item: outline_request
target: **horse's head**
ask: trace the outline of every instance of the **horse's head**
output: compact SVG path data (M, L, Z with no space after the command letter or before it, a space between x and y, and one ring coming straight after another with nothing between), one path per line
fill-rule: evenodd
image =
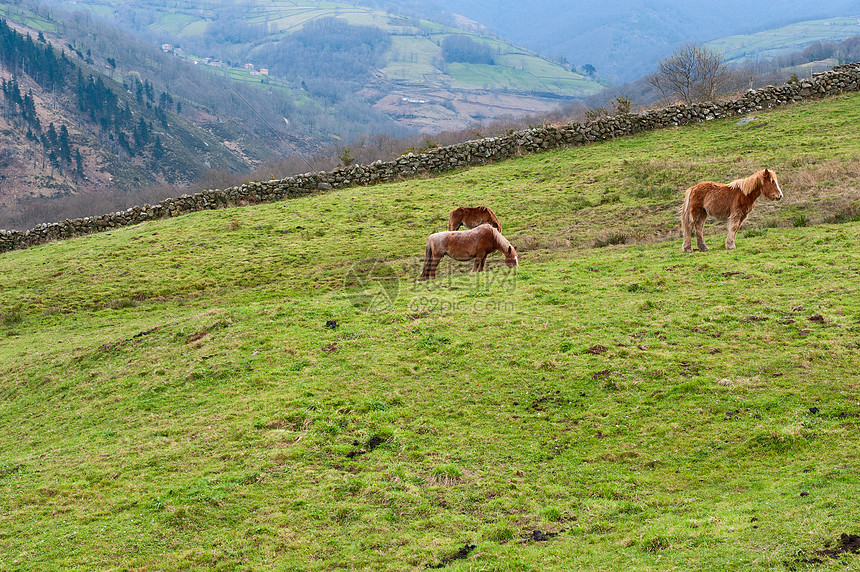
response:
M770 200L780 200L784 197L775 174L771 169L765 169L762 173L762 186L761 190L763 196Z
M518 255L516 249L509 243L505 252L505 259L507 266L511 268L518 267Z

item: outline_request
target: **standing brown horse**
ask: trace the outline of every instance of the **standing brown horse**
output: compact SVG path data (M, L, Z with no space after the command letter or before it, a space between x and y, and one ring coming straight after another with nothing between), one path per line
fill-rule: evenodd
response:
M735 180L728 184L721 184L708 181L698 183L686 191L681 214L681 223L683 231L683 251L692 252L692 234L694 230L699 251L708 251L703 239L703 228L706 218L710 215L720 220L728 220L728 231L725 243L727 249L735 249L735 236L741 225L753 209L756 201L762 195L771 200L782 200L783 194L773 170L763 169L744 179Z
M475 207L460 207L452 211L449 216L448 231L456 231L462 224L469 228L474 228L482 224L488 223L501 232L500 223L494 212L488 207L484 206L479 206Z
M451 231L438 232L430 235L427 242L425 262L420 279L434 279L439 262L446 254L458 261L474 260L472 272L481 272L484 268L486 258L491 252L500 251L504 253L507 267L518 267L518 258L517 251L501 233L489 224L482 224L473 229L459 232Z

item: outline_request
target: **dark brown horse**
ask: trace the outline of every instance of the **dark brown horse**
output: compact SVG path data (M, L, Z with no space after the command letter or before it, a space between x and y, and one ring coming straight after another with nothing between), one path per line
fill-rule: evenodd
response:
M488 223L501 232L500 223L494 212L488 207L484 206L478 206L474 207L460 207L452 211L449 216L448 231L456 231L462 224L469 228L474 228L482 224Z
M703 239L703 226L708 215L721 220L728 220L728 232L725 243L727 249L735 249L735 236L741 225L753 209L756 201L762 195L771 200L782 200L783 194L773 170L763 169L744 179L735 180L728 184L722 184L709 181L698 183L686 191L681 214L681 223L683 231L683 251L692 252L692 235L695 231L698 249L703 252L708 250Z
M426 248L425 264L420 279L434 279L439 262L446 254L456 260L461 261L474 260L472 272L481 272L484 268L486 257L491 253L497 251L504 253L507 267L518 267L518 258L517 251L505 237L489 224L482 224L473 229L465 231L446 231L435 233L429 236Z

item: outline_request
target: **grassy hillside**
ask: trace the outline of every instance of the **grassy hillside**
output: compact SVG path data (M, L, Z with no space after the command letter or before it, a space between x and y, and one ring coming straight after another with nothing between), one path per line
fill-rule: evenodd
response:
M762 114L743 126L730 119L529 157L439 177L328 193L268 205L197 213L0 256L0 507L0 569L416 570L441 564L450 570L740 570L819 569L838 559L856 568L860 557L843 553L842 534L858 534L858 424L860 416L859 188L860 94ZM684 188L700 179L729 180L764 166L776 169L787 199L757 206L734 251L722 249L724 225L708 224L710 253L682 254L674 215ZM507 236L520 248L520 271L509 274L496 254L483 275L464 275L465 263L447 264L435 283L417 283L426 235L444 228L446 212L455 206L481 203L495 208Z
M0 16L7 19L17 22L36 31L49 32L55 32L57 28L55 23L41 15L19 5L5 4L0 4Z
M707 46L724 54L728 61L741 61L749 59L767 59L794 51L798 51L817 41L831 41L840 40L853 36L860 35L860 16L853 17L840 17L805 21L778 28L755 33L729 36L708 42Z

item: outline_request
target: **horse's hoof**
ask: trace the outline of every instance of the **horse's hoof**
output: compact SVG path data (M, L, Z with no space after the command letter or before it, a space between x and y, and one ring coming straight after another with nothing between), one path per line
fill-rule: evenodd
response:
M736 248L735 244L733 243L731 244L726 244L726 249L731 250Z
M708 247L705 245L700 245L699 247L699 251L701 252L705 252L709 251L709 247Z
M691 246L684 246L682 249L683 252L691 253L693 249L692 248Z

